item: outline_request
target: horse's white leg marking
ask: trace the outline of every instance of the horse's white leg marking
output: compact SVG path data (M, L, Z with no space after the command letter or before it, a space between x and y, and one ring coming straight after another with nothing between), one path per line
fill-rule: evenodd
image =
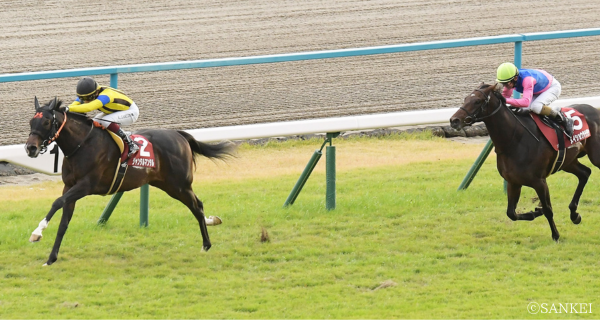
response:
M48 226L48 221L44 218L39 224L37 228L33 231L31 236L29 240L31 242L35 242L40 241L40 240L42 237L42 231L46 229Z
M221 224L222 222L221 218L220 218L217 216L209 216L207 219L205 216L205 221L207 226L215 226Z

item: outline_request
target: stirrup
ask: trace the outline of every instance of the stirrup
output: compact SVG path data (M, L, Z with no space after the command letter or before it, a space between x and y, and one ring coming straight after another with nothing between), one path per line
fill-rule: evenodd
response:
M132 157L135 153L139 151L139 147L136 142L133 141L129 142L129 141L127 142L129 146L128 158Z
M571 138L574 132L574 120L570 118L566 117L564 117L563 126L565 133L569 138Z

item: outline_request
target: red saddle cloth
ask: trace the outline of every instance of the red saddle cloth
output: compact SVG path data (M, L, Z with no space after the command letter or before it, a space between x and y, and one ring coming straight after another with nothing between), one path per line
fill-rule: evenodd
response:
M587 122L584 115L572 108L565 107L561 109L565 116L572 118L574 121L574 131L573 135L570 139L563 133L562 137L564 138L566 148L576 143L584 140L591 136ZM538 114L531 112L530 114L546 138L557 152L558 150L558 138L555 130L542 122Z
M136 142L139 146L139 151L134 154L128 161L128 166L142 167L146 167L155 168L155 157L152 143L147 140L144 136L131 134L131 139ZM127 161L127 156L129 152L129 146L125 142L123 154L121 156L121 162Z

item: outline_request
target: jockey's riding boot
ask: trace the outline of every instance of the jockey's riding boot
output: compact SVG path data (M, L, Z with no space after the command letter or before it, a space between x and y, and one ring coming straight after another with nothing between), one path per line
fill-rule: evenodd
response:
M571 117L566 117L563 113L559 111L554 118L558 121L557 122L563 126L565 130L565 133L570 137L572 137L574 129L574 121Z
M139 147L136 142L135 142L131 139L129 135L128 135L120 128L119 128L117 133L123 140L125 142L128 144L129 148L128 158L129 158L136 153L139 149Z

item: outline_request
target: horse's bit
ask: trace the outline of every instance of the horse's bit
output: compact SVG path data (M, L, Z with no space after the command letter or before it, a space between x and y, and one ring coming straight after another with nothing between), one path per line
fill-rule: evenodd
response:
M490 95L486 94L483 90L479 89L474 90L477 91L484 95L485 101L475 112L471 113L467 110L461 106L460 109L466 112L468 116L465 119L465 123L470 125L483 120L484 119L492 116L498 112L502 106L501 102L494 111L487 115L480 117L478 117L479 114L486 111L486 107L489 105L490 99ZM496 94L496 92L493 93Z

